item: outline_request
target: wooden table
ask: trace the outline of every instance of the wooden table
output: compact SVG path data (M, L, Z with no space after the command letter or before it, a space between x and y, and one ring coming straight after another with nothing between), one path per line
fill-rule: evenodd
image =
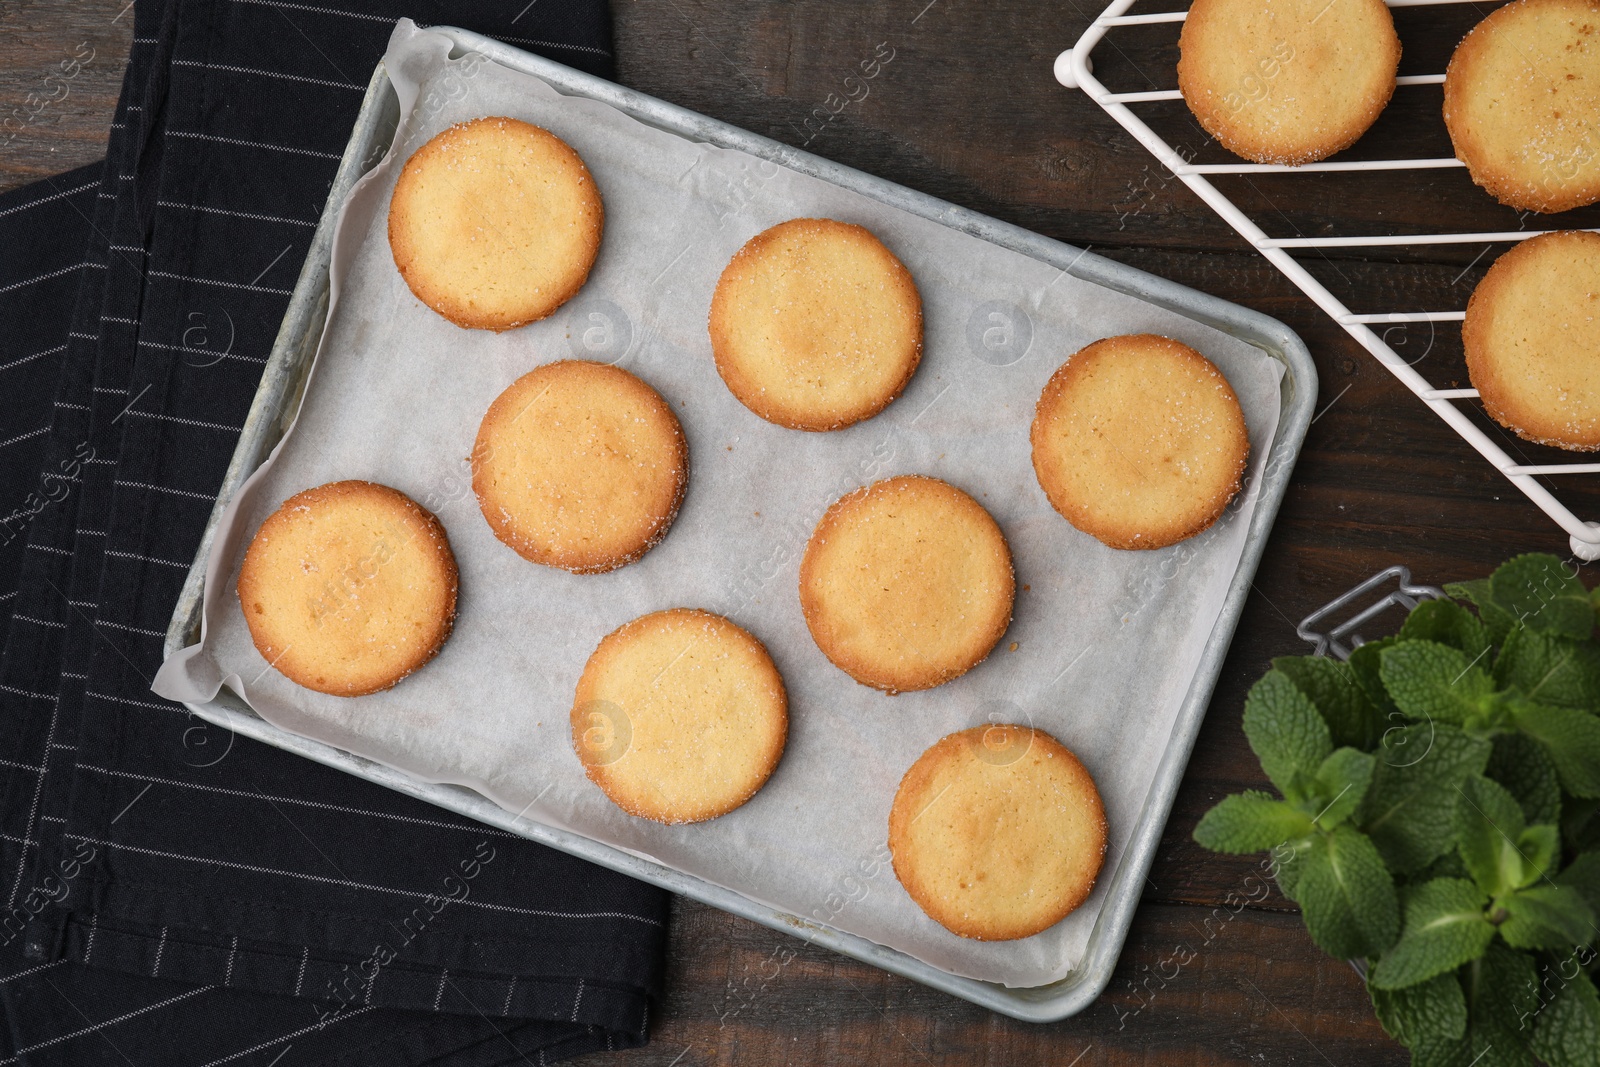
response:
M651 94L859 168L1249 306L1288 322L1309 344L1323 381L1319 409L1184 781L1116 974L1104 996L1076 1018L1052 1025L1025 1025L693 902L675 907L669 992L647 1048L583 1061L635 1065L874 1063L1009 1064L1405 1064L1407 1055L1376 1024L1363 985L1347 964L1324 957L1308 939L1293 906L1276 894L1251 904L1259 858L1213 856L1190 841L1195 820L1224 793L1267 784L1239 729L1244 693L1273 656L1303 652L1294 623L1357 580L1397 562L1428 583L1479 576L1517 551L1568 553L1565 535L1489 467L1082 94L1056 85L1051 63L1100 9L1094 0L1045 5L1017 0L894 0L878 5L720 0L620 0L614 5L621 81ZM123 0L79 6L65 0L9 0L0 13L0 117L23 102L62 58L94 51L70 90L0 150L0 189L99 158L127 54L130 17L111 18ZM1495 205L1456 171L1392 185L1327 180L1310 192L1264 179L1232 189L1290 233L1366 232L1397 219L1424 229L1542 227ZM1463 245L1419 256L1319 258L1314 269L1338 281L1356 311L1461 306L1494 253ZM1357 151L1451 154L1437 115L1438 89L1406 89ZM1139 30L1099 56L1099 72L1119 88L1173 87L1174 32ZM1407 50L1401 73L1437 72L1481 10L1421 8L1396 15ZM1438 382L1465 384L1458 330L1420 326L1389 338ZM825 125L810 117L861 91L846 80L863 60L892 53L866 92ZM1175 104L1165 127L1208 160L1217 152ZM1600 513L1594 490L1563 486L1580 514ZM1536 460L1551 453L1507 438L1508 451ZM1562 224L1597 225L1592 214Z

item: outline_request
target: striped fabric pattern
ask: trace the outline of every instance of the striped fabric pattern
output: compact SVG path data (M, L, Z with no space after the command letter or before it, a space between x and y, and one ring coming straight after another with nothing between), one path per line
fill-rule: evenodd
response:
M0 614L0 892L6 899L0 947L0 1063L267 1063L292 1045L295 1062L533 1063L642 1042L662 977L667 898L661 891L204 724L149 691L169 618L241 429L371 71L398 16L463 25L605 76L611 73L608 14L602 0L388 6L381 0L137 0L134 45L104 167L70 172L0 199L0 387Z

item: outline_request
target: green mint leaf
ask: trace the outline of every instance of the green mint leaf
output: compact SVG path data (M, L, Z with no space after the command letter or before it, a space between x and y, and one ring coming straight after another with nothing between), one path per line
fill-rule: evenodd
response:
M1471 874L1461 859L1458 851L1452 849L1411 877L1416 882L1425 882L1440 878L1452 878L1471 879Z
M1538 1057L1551 1067L1600 1067L1600 999L1593 983L1581 970L1574 968L1570 977L1565 973L1568 968L1564 966L1547 970L1543 986L1555 992L1534 1021L1532 1048Z
M1298 903L1298 885L1305 868L1305 858L1310 852L1315 839L1311 836L1285 842L1272 850L1271 863L1271 873L1284 897Z
M1458 1041L1464 1037L1467 1021L1466 998L1457 976L1453 972L1440 974L1431 979L1403 989L1385 990L1368 987L1378 1020L1390 1035L1408 1047L1428 1044Z
M1380 958L1368 977L1372 987L1383 989L1404 989L1451 970L1482 955L1494 936L1495 928L1483 915L1486 897L1471 880L1440 879L1417 886L1408 894L1401 936L1391 949Z
M1562 812L1560 782L1554 766L1542 745L1520 732L1498 735L1492 739L1493 750L1484 774L1503 785L1518 800L1528 823L1556 823Z
M1566 797L1562 806L1560 823L1564 841L1573 852L1584 852L1600 848L1600 813L1600 799Z
M1468 776L1483 773L1492 749L1488 741L1469 737L1457 729L1442 724L1422 723L1388 730L1377 753L1372 782L1355 817L1355 825L1369 835L1390 868L1401 875L1420 870L1454 847L1457 788Z
M1517 850L1517 841L1524 828L1524 815L1518 802L1504 787L1483 776L1471 776L1458 786L1456 813L1457 844L1461 858L1481 891L1491 897L1499 896L1521 884L1524 862Z
M1542 884L1520 890L1503 898L1500 903L1509 917L1498 927L1507 944L1515 948L1565 950L1587 944L1595 935L1595 913L1577 890L1565 886Z
M1195 841L1212 851L1239 854L1271 849L1284 842L1310 834L1313 828L1311 818L1287 803L1259 790L1226 797L1202 817L1194 832Z
M1399 642L1381 652L1380 678L1401 712L1414 719L1460 724L1475 720L1481 716L1485 699L1494 692L1494 683L1481 664L1457 649L1430 641L1409 640Z
M1587 590L1558 557L1546 554L1527 554L1516 557L1499 567L1490 577L1490 595L1497 605L1528 628L1583 639L1590 638L1596 622L1596 615Z
M1501 687L1513 687L1528 698L1545 704L1591 710L1600 706L1600 649L1592 641L1578 640L1559 634L1518 627L1508 637L1494 666L1494 676Z
M1273 668L1285 674L1313 703L1328 725L1334 747L1352 747L1366 751L1376 745L1385 725L1381 715L1366 694L1350 665L1326 656L1278 657L1272 661Z
M1426 1042L1412 1050L1411 1067L1536 1067L1533 1058L1526 1050L1526 1046L1517 1044L1515 1036L1505 1033L1497 1028L1487 1032L1483 1027L1470 1027L1464 1039L1442 1043Z
M1553 764L1564 788L1574 796L1590 798L1600 797L1600 720L1589 712L1530 703L1518 703L1513 706L1513 720L1519 730L1542 744Z
M1386 720L1399 712L1383 684L1380 675L1382 653L1400 641L1397 637L1387 637L1366 643L1354 649L1347 661L1357 682L1371 703Z
M1313 807L1307 810L1321 829L1328 830L1347 820L1355 813L1370 787L1376 760L1371 754L1344 747L1336 750L1325 759L1313 779Z
M1531 1033L1530 1017L1539 1007L1536 964L1531 956L1494 941L1481 956L1466 965L1461 974L1469 1012L1468 1034L1474 1056L1481 1056L1476 1067L1532 1067L1533 1058L1529 1048Z
M1428 1038L1411 1047L1411 1067L1510 1067L1502 1062L1490 1062L1495 1050L1469 1030L1465 1037L1458 1039ZM1519 1064L1514 1067L1525 1067Z
M1540 1004L1534 985L1535 970L1531 957L1492 941L1484 955L1447 976L1456 978L1466 997L1467 1025L1463 1037L1453 1039L1441 1033L1426 1033L1413 1047L1412 1067L1535 1067L1529 1047L1533 1020Z
M1523 860L1523 870L1517 889L1548 878L1556 871L1560 853L1560 831L1554 824L1539 824L1526 827L1517 839L1517 850Z
M1313 774L1332 750L1328 727L1313 703L1285 674L1272 669L1253 686L1247 697L1243 718L1244 732L1264 771L1281 792L1288 795L1297 774Z
M1443 588L1445 593L1453 599L1467 601L1481 607L1485 602L1489 602L1489 582L1488 578L1482 578L1444 584Z
M1503 643L1516 620L1513 616L1495 603L1490 592L1490 580L1485 578L1459 583L1448 584L1443 588L1447 594L1456 599L1471 602L1478 608L1480 617L1487 629L1491 643L1498 645Z
M1469 1024L1488 1022L1496 1024L1507 1031L1521 1030L1526 1044L1528 1014L1538 1010L1537 967L1534 957L1496 942L1465 968L1462 978L1468 1001Z
M1555 884L1573 888L1584 896L1585 900L1596 913L1600 915L1600 851L1582 852L1558 874L1553 877Z
M1346 825L1313 839L1313 845L1304 858L1304 868L1297 885L1297 899L1311 937L1326 953L1346 959L1380 954L1394 942L1399 926L1398 901L1391 877L1374 845L1366 836Z
M1403 640L1425 640L1453 647L1465 653L1470 660L1475 660L1490 648L1489 632L1485 624L1460 605L1450 600L1429 600L1421 603L1413 610L1402 625L1398 636Z

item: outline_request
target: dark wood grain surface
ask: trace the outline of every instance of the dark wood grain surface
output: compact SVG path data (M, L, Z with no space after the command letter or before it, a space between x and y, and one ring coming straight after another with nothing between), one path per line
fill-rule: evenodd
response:
M1395 562L1431 583L1481 575L1516 551L1568 552L1565 536L1421 404L1083 95L1056 85L1050 66L1100 9L1092 0L1047 5L1021 0L892 0L879 5L715 0L620 0L614 5L621 80L634 88L1260 310L1287 322L1311 347L1323 384L1316 419L1234 641L1114 979L1094 1006L1061 1024L1024 1025L693 902L676 906L668 994L646 1049L584 1060L594 1065L809 1064L1405 1064L1407 1055L1378 1028L1358 976L1311 945L1292 907L1274 892L1261 896L1257 859L1213 856L1189 840L1196 818L1226 792L1266 783L1239 730L1244 692L1273 656L1303 651L1293 623L1359 579ZM6 188L98 158L102 152L131 32L119 0L6 0L0 17L0 187ZM1278 236L1596 225L1595 210L1552 219L1525 218L1495 204L1456 170L1417 176L1241 179L1223 186ZM1467 246L1316 257L1309 264L1356 311L1460 308L1496 250ZM1434 88L1405 89L1352 157L1449 152ZM1114 89L1174 88L1175 27L1131 30L1097 53L1097 70ZM1403 73L1438 72L1461 34L1496 4L1402 10ZM1457 327L1402 328L1388 338L1438 384L1465 383ZM1200 160L1222 159L1178 103L1151 109L1158 129ZM893 50L866 93L824 126L814 115L880 47ZM1561 493L1582 517L1600 517L1600 500L1585 479L1566 478ZM1492 430L1513 455L1536 461L1553 453ZM62 89L60 62L94 52Z

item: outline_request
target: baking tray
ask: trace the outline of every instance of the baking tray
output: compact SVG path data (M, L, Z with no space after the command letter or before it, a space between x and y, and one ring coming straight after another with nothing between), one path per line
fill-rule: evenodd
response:
M465 787L429 783L269 724L227 689L210 702L185 704L194 716L238 735L247 736L706 903L1021 1020L1040 1022L1062 1019L1086 1007L1108 985L1217 677L1312 415L1318 379L1306 346L1288 327L1264 315L745 131L465 30L432 26L454 42L453 58L474 51L510 68L542 79L563 94L595 99L653 127L699 142L741 151L823 180L1046 263L1075 276L1181 314L1252 344L1283 365L1282 409L1240 562L1183 704L1125 855L1114 875L1082 961L1066 978L1046 986L1019 989L957 976L892 949L756 902L726 888L510 812ZM384 158L400 118L398 100L381 62L373 75L253 404L166 634L165 656L199 641L206 562L221 514L236 491L270 453L292 420L327 316L332 230L354 182Z

